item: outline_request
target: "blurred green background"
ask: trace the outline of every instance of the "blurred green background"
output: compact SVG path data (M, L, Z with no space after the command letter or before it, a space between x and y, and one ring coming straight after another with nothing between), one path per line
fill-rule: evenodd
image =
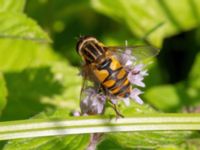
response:
M163 112L200 112L200 17L200 0L117 0L113 1L105 0L77 0L73 1L67 0L0 0L0 115L1 121L27 119L34 117L46 117L53 114L60 117L67 116L74 110L79 110L79 96L81 84L81 78L78 74L81 63L80 57L76 53L75 48L77 40L80 35L92 35L101 41L106 45L125 45L125 40L127 40L129 45L140 44L150 44L160 48L160 53L157 58L152 59L153 63L149 66L149 75L145 80L146 86L142 97L148 106L142 106L142 112L150 112L149 107L154 111ZM182 143L178 140L180 136L182 142L190 136L185 136L177 134L176 140L166 141L159 140L160 134L152 134L145 135L149 138L153 137L156 142L148 141L143 146L147 148L154 148L153 146L172 144L171 148L177 149L174 143ZM20 140L13 144L11 142L4 147L4 149L18 149L21 143L27 142L23 149L28 149L33 141L39 145L45 141L57 140L57 137L53 138L34 139L27 141ZM99 149L103 149L105 145L109 147L109 143L113 143L118 146L113 148L112 144L110 149L130 149L142 146L141 142L137 141L131 144L117 143L111 137L100 145ZM88 137L77 136L80 140L80 144L73 147L70 147L68 142L69 149L84 149L85 144L84 141L88 141ZM123 111L129 114L136 112L135 105L134 107L126 108ZM44 146L39 148L35 145L32 149L48 149ZM134 134L134 137L142 138L141 135ZM64 146L66 149L66 143L62 141ZM189 148L196 146L189 144ZM54 144L50 149L57 147ZM73 137L65 138L66 141Z

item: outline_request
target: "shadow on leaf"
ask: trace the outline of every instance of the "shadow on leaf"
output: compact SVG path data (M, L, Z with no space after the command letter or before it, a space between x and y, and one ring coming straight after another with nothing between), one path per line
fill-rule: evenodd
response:
M34 115L41 111L46 107L45 105L41 103L41 99L44 97L52 97L53 95L61 93L63 89L62 84L55 80L54 76L51 71L49 67L44 67L42 68L37 68L27 69L21 72L16 72L6 73L5 75L5 79L7 83L8 93L8 102L6 107L1 118L1 120L8 120L25 119Z

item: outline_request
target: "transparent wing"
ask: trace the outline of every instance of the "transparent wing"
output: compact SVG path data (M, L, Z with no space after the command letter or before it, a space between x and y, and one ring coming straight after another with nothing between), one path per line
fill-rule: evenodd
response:
M97 85L98 83L94 76L93 77L92 69L93 71L93 67L90 65L83 65L82 68L81 72L82 78L82 85L80 95L80 100L83 100L84 98L87 94L85 93L86 89L91 88L92 88L96 89L100 87Z
M89 78L90 70L90 66L86 65L83 65L81 69L81 73L80 73L82 77L82 84L80 94L80 101L83 100L83 99L85 96L84 92L87 87L89 87Z
M150 58L156 56L159 52L160 50L152 46L109 46L105 48L115 53L119 53L120 55L120 53L124 55L131 55L137 59L135 60L142 60Z

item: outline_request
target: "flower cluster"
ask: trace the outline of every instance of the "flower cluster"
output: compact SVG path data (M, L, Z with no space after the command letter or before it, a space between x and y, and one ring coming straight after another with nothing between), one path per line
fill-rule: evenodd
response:
M128 79L131 84L135 87L136 86L141 87L145 87L145 85L143 81L144 77L148 75L147 70L144 70L145 66L144 64L136 64L136 60L138 60L132 55L132 51L128 49L126 49L124 53L124 54L121 55L120 60L120 61L127 71L128 73ZM129 105L129 100L132 99L136 101L137 103L142 104L143 104L143 100L138 96L144 92L141 91L137 88L133 88L130 94L129 98L124 99L123 101L124 101L126 105Z
M106 96L104 94L100 93L97 92L96 89L92 88L88 88L83 91L86 96L81 102L80 105L81 110L83 115L90 115L101 114L103 112L105 103L106 101Z
M124 67L128 73L128 75L127 77L129 81L133 86L134 87L131 91L129 97L123 99L124 103L127 105L131 104L130 103L130 99L135 101L140 104L143 104L143 100L138 96L143 93L142 91L137 88L138 87L145 87L145 85L143 82L144 77L148 75L147 70L144 70L145 66L144 64L136 64L136 59L131 53L132 51L128 49L126 49L124 53L120 56L116 56ZM102 94L104 93L99 93L98 89L92 88L91 87L87 89L84 92L86 96L81 102L80 104L81 110L83 115L89 115L102 114L104 110L106 99L106 95ZM117 97L108 97L110 98L112 103L115 104L117 104L119 98Z

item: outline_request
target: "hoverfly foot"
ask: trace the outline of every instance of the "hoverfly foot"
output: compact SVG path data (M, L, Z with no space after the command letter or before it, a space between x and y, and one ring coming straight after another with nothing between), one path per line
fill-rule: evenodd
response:
M123 116L120 112L116 112L116 119L123 118L124 118L124 114Z
M123 116L118 110L116 105L114 103L113 107L116 114L116 119L123 118L124 118L124 114Z

